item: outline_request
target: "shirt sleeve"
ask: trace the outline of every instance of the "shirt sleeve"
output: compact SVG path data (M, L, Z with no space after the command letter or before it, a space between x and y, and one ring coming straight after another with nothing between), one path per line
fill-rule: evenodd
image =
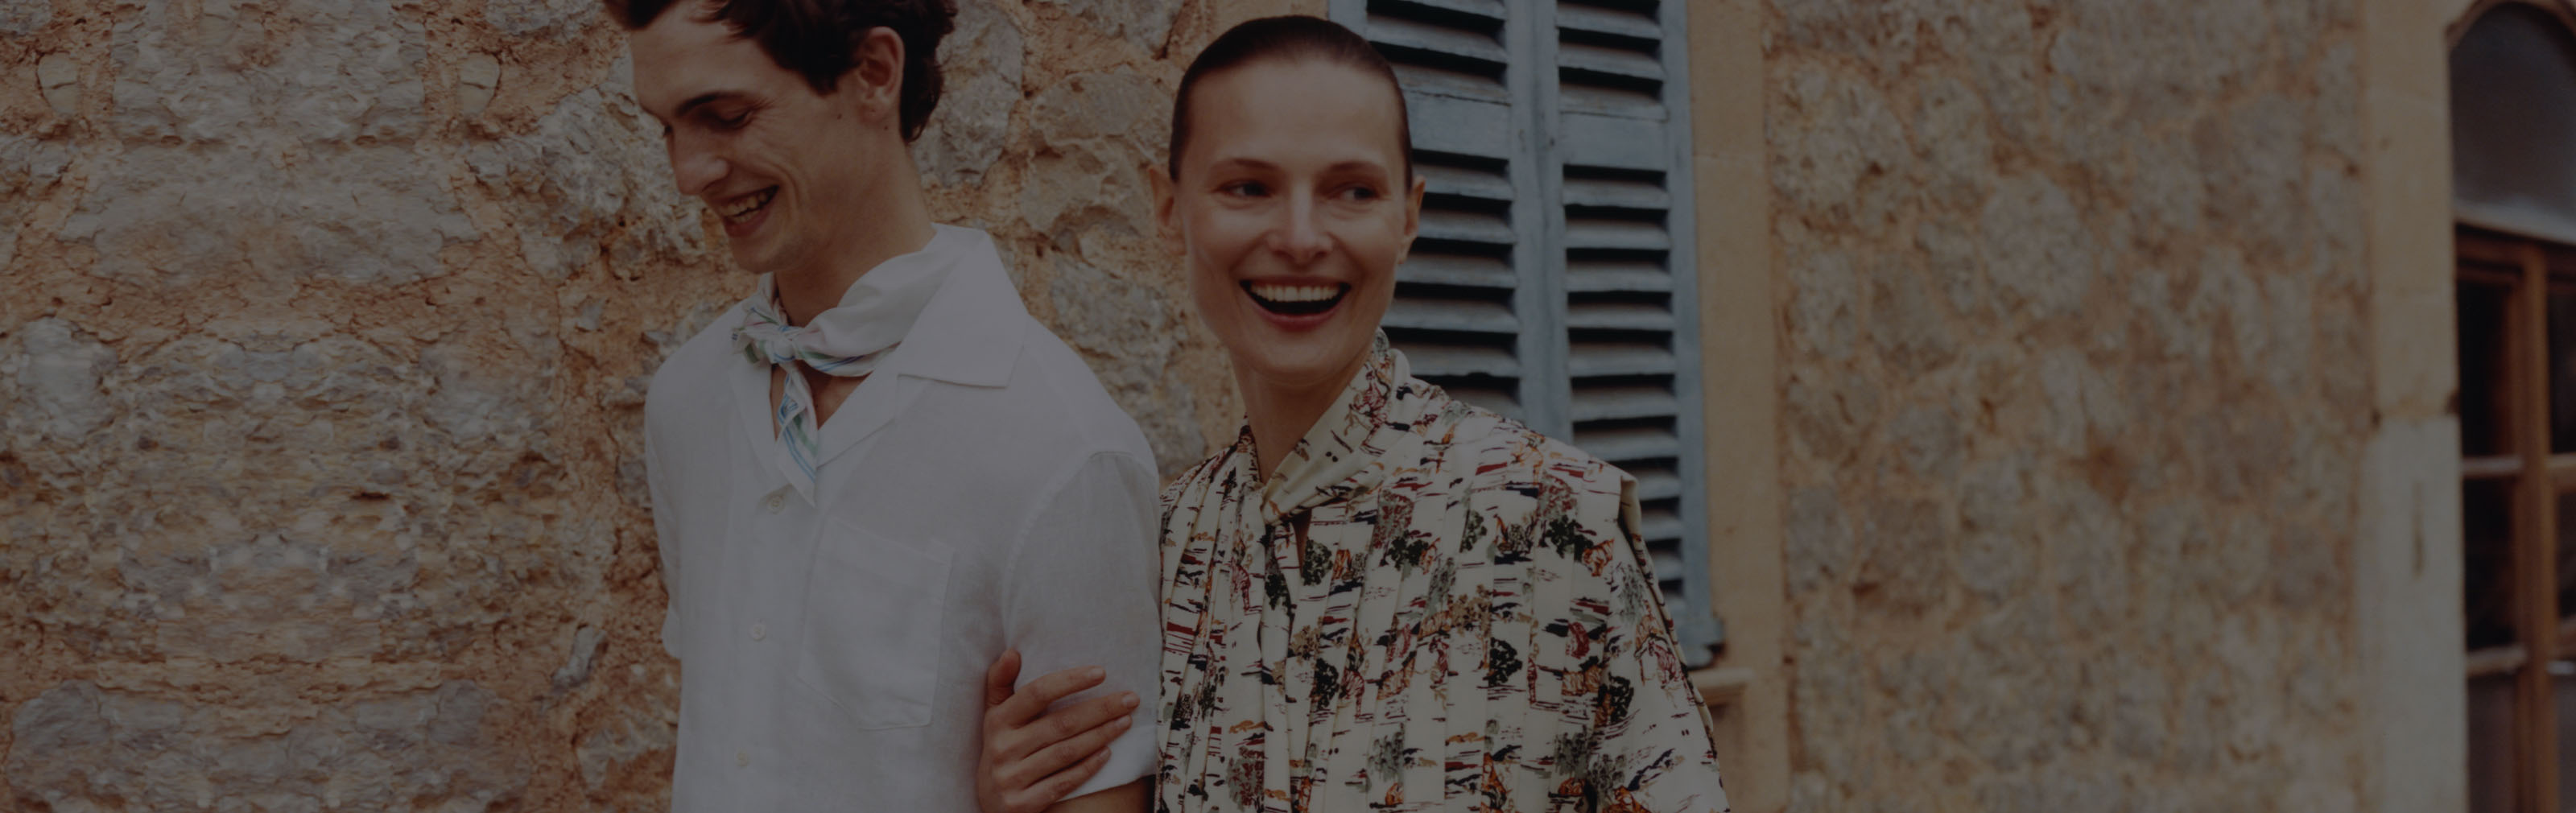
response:
M678 557L674 543L676 537L667 506L666 491L662 484L663 470L655 451L649 426L645 431L645 476L659 567L659 576L666 594L666 609L660 635L663 648L674 659L680 658L681 648L679 633L683 628L679 620L680 594L676 564Z
M1058 480L1025 528L1003 581L1006 641L1022 655L1021 685L1054 671L1093 664L1105 668L1106 678L1101 687L1064 700L1065 705L1105 694L1134 690L1142 697L1127 732L1111 744L1108 764L1066 798L1123 785L1152 773L1158 762L1152 717L1159 665L1157 609L1158 492L1152 465L1128 453L1094 453Z
M1566 562L1566 577L1577 584L1574 611L1569 619L1570 634L1587 638L1595 657L1570 665L1576 671L1595 672L1590 725L1599 742L1584 768L1597 809L1652 811L1656 813L1708 813L1727 810L1704 703L1687 678L1660 591L1650 577L1651 563L1640 535L1640 512L1632 478L1604 464L1593 482L1576 484L1570 519L1580 541L1568 548L1582 551L1580 562Z

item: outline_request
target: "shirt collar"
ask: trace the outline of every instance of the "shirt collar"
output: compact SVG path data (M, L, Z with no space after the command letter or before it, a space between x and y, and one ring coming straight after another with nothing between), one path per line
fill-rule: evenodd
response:
M1325 413L1289 451L1262 486L1263 502L1271 518L1283 517L1375 487L1406 452L1401 451L1423 418L1439 409L1445 397L1438 389L1412 378L1407 360L1393 349L1382 330L1376 333L1361 368ZM1251 460L1249 426L1239 436L1238 451Z
M1007 384L1030 319L1018 293L1004 269L998 250L985 231L934 223L937 234L921 254L948 266L945 278L926 303L901 343L892 351L878 370L965 385L991 387Z

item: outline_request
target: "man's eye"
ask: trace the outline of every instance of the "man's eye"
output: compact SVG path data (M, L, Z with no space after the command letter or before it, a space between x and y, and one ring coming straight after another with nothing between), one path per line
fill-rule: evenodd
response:
M1344 190L1344 196L1355 201L1369 201L1378 199L1380 195L1376 188L1364 186L1355 186Z
M751 117L750 113L746 112L729 117L719 116L713 118L713 122L719 129L732 130L740 129L747 124Z
M1230 194L1253 197L1265 196L1268 191L1266 186L1258 182L1241 181L1226 184L1220 187L1220 191Z

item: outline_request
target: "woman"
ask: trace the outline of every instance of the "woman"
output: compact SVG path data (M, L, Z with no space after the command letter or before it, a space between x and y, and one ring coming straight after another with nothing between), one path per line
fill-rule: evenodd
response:
M1229 351L1248 417L1235 443L1181 476L1164 494L1158 811L1545 810L1710 811L1725 809L1703 708L1685 679L1638 535L1633 479L1602 461L1422 383L1377 329L1416 231L1425 182L1411 168L1404 103L1391 68L1363 39L1328 21L1291 17L1251 21L1222 35L1189 67L1176 98L1170 164L1153 178L1157 220L1171 249L1185 260L1196 310ZM988 715L983 799L989 812L1038 809L1088 774L1117 722L1067 737L1111 716L1110 697L1034 719L1038 708L1088 684L1061 672L1035 682ZM995 699L1007 694L1014 666L1005 656Z

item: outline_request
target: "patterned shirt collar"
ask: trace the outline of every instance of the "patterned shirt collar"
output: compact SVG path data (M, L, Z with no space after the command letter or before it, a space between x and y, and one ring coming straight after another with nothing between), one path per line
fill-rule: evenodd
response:
M1399 386L1410 378L1409 365L1378 330L1361 368L1325 413L1286 454L1261 489L1266 520L1273 521L1371 488L1383 480L1394 461L1406 456L1391 453L1405 443L1418 441L1410 431L1423 415L1429 400L1411 388ZM1248 425L1239 434L1234 451L1247 466L1256 458Z

